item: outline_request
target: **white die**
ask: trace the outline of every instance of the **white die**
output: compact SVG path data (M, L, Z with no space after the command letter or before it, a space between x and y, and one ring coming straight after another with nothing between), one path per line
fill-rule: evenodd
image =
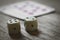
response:
M35 17L28 17L25 19L25 23L24 23L26 31L34 31L38 29L38 25L37 20Z
M7 26L8 26L8 30L9 34L16 34L20 33L20 21L17 19L10 19L9 21L8 19Z

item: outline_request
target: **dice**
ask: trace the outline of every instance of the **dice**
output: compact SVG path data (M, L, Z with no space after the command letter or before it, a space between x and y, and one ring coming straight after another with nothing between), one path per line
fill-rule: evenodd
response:
M14 37L15 36L16 38L16 35L20 35L21 30L20 27L20 21L17 19L9 19L7 23L8 29L8 31L9 35Z
M25 19L24 26L25 24L25 28L27 32L33 32L37 30L38 29L38 25L37 20L35 17L28 17Z

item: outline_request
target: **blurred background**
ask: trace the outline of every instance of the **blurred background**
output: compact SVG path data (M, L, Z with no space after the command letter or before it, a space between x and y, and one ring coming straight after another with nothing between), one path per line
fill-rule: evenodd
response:
M57 10L59 13L60 8L58 7L60 7L59 3L60 5L60 0L32 0L30 1L35 1L46 5L56 8L56 12ZM0 6L5 6L3 5L11 4L16 2L27 1L25 0L0 0Z

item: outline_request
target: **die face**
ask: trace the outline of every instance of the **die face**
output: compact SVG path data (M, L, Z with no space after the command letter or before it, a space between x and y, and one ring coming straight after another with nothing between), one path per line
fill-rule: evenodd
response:
M37 21L36 19L33 23L35 29L37 29L38 25Z
M28 21L30 22L36 20L38 20L34 17L27 17L26 16L25 21L29 22Z
M10 24L14 24L19 22L19 20L17 19L9 19L7 23Z
M20 25L9 25L8 30L9 28L9 33L19 33L20 31Z
M29 21L31 22L25 22L26 30L31 31L37 30L37 22L33 21Z
M37 22L35 21L31 23L31 26L33 31L38 29L36 28L38 27L37 24Z

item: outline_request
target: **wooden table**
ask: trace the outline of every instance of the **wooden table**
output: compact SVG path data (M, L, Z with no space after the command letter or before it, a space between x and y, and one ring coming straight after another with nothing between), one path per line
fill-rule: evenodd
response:
M24 27L21 27L21 31L22 35L20 38L16 39L14 39L10 38L9 34L8 33L7 25L7 21L12 18L14 17L10 17L1 13L0 14L0 40L60 40L60 13L59 15L60 11L60 7L59 3L60 5L60 0L39 0L36 2L39 2L45 4L49 6L55 7L57 12L55 13L50 14L42 16L37 18L38 22L38 28L39 32L38 36L33 35L35 36L31 35L24 30ZM24 22L25 21L21 21L22 26ZM35 1L36 1L37 0L35 0Z

